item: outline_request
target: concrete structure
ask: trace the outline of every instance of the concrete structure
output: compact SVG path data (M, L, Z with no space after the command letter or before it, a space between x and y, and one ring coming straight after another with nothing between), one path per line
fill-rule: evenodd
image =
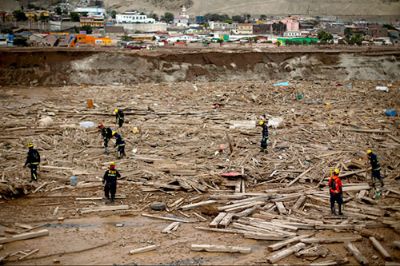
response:
M174 17L174 25L178 27L187 27L189 23L189 15L186 14L186 10L185 6L183 6L181 11L178 16Z
M253 34L253 24L249 23L239 23L237 26L236 33L239 34Z
M136 11L132 12L126 12L121 14L117 14L116 17L116 22L119 24L131 24L136 23L153 24L155 23L155 19L151 18L147 18L147 16L145 15L141 15L137 12Z
M299 21L295 18L291 17L289 17L282 20L280 21L286 25L286 30L290 32L295 32L299 31Z
M287 31L285 32L284 32L283 36L286 37L300 37L302 35L300 31Z
M167 24L165 23L152 23L148 24L117 24L117 26L122 26L126 32L134 33L138 31L141 32L166 32L167 30Z
M80 26L90 26L95 28L99 27L103 27L105 23L104 18L105 17L99 16L91 16L89 17L80 17Z
M253 34L258 34L263 35L268 34L272 34L272 24L257 24L253 25Z
M233 23L231 24L223 22L218 22L210 21L209 24L209 28L214 31L235 31L237 28L238 23Z

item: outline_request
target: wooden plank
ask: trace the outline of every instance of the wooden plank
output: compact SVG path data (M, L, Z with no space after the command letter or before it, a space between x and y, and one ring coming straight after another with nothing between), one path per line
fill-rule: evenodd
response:
M258 209L258 205L251 207L244 210L238 213L235 213L234 216L236 218L246 217L253 213L254 211Z
M221 221L226 215L226 213L224 212L222 212L218 214L209 225L209 227L216 228Z
M358 249L356 246L349 242L350 243L345 244L346 249L352 254L361 265L368 265L368 260L362 254Z
M300 208L303 205L307 198L305 195L301 195L303 196L300 196L294 205L293 204L292 210L296 210Z
M74 199L76 200L74 201L91 201L102 200L105 198L101 197L79 197ZM126 199L126 195L117 195L116 194L115 199Z
M218 227L226 228L231 222L233 218L234 214L232 213L228 213L228 214L224 216L220 223L219 222Z
M385 260L392 260L392 258L390 254L387 251L375 237L369 237L370 240L375 249L377 249L382 256L383 256Z
M90 208L84 208L80 209L80 213L83 214L91 213L96 212L110 211L123 210L128 210L129 208L129 206L127 205L120 205L118 206L105 206Z
M270 255L267 259L268 262L271 263L275 263L280 260L297 252L304 248L306 245L303 243L297 243L297 244L293 246L288 248L281 251L278 251Z
M30 225L18 223L15 223L15 227L16 226L24 229L31 230L34 228Z
M393 241L392 243L394 247L397 247L395 248L400 249L400 241Z
M18 258L18 260L22 260L33 254L37 253L39 250L40 249L35 249Z
M311 243L309 244L316 243L325 244L350 242L361 241L363 237L359 236L352 236L350 237L344 237L326 238L306 238L301 240L301 242L306 243Z
M135 254L142 253L155 250L159 247L156 245L151 245L149 246L148 246L136 249L130 250L129 253L131 255Z
M372 129L358 129L350 128L346 128L343 130L349 131L363 133L390 133L390 131L388 130Z
M236 253L240 253L245 254L251 253L251 248L249 247L230 246L220 245L199 244L192 244L191 246L191 250L196 251L218 252Z
M344 192L356 191L365 190L369 190L370 188L370 186L368 185L361 185L357 186L344 186L343 189Z
M364 237L368 237L367 238L371 237L371 236L376 238L378 240L382 240L380 241L384 240L384 237L380 234L367 229L363 229L359 231L359 234Z
M348 262L350 261L346 258L344 258L342 259L330 260L318 262L311 263L310 266L327 266L342 265L350 263Z
M269 246L268 245L268 250L271 251L275 251L280 249L288 245L293 243L298 242L303 239L308 238L313 235L311 234L306 234L308 235L304 235L298 236L285 240L281 242L276 243Z
M277 207L280 214L282 215L286 215L288 213L282 202L275 202L276 206Z
M176 229L174 228L177 228L180 224L180 222L174 222L170 224L162 230L162 233L168 234L172 232L170 231L175 231Z
M21 234L15 235L9 238L5 238L7 237L0 238L0 244L2 244L16 241L28 239L35 238L43 236L47 236L49 235L49 231L46 229L45 229L38 231L34 232L30 232Z
M42 184L32 192L34 194L40 190L41 189L49 183L47 182L45 182Z
M261 240L274 241L280 241L286 239L286 236L281 235L273 233L269 234L252 232L246 232L248 233L244 233L243 236L245 238Z
M193 221L181 218L167 217L158 216L144 213L143 212L142 216L150 218L152 218L164 220L179 222L186 223L190 223L195 221Z
M288 184L287 187L288 187L294 184L295 183L306 174L314 168L312 167L309 168L305 171L302 173Z
M183 210L188 210L196 208L202 206L204 206L216 203L218 201L214 200L206 200L208 201L203 201L196 203L184 205L179 208Z

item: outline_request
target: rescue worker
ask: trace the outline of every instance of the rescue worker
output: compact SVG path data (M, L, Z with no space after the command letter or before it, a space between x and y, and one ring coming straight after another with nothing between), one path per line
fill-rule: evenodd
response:
M119 127L123 127L122 126L124 122L124 114L122 110L117 108L115 109L114 110L114 114L116 117L116 124L120 125L119 126Z
M108 154L108 143L109 141L112 137L112 129L108 127L105 127L101 122L98 126L98 127L101 131L101 134L103 138L104 144L105 153Z
M125 155L126 157L125 150L125 142L122 138L122 136L115 131L113 131L112 134L113 137L115 137L116 143L115 142L115 146L117 149L118 157L119 159L124 157Z
M103 181L104 187L105 197L111 201L112 202L114 202L115 198L116 191L117 185L117 179L121 177L121 176L118 170L116 170L116 166L114 162L112 162L111 164L110 162L109 170L106 171L103 177L102 183Z
M380 169L381 171L380 165L378 161L377 155L374 153L373 153L371 149L368 149L367 152L368 158L369 158L372 170L371 173L371 177L373 185L374 187L376 181L379 180L382 187L384 186L383 179L380 174Z
M29 148L26 161L24 165L24 167L28 166L31 170L31 182L33 181L37 181L38 177L37 169L40 163L40 156L39 152L35 149L34 150L34 146L32 143L28 143L28 148Z
M330 205L332 214L336 215L335 206L335 202L339 203L338 204L339 215L343 215L341 210L343 201L343 198L342 193L343 195L342 187L342 183L339 177L340 170L336 168L335 170L334 168L333 176L330 177L328 183L329 188L330 192Z
M261 147L261 151L266 151L268 142L268 120L266 119L261 119L260 121L259 119L257 126L261 126L262 128L262 132Z

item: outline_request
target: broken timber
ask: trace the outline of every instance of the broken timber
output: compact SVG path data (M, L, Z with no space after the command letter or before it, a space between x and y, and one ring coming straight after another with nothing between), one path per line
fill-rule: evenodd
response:
M184 210L188 210L193 209L197 207L213 204L217 202L216 200L207 200L209 201L204 201L196 203L185 205L180 207L180 209Z
M83 214L95 212L112 211L121 210L125 210L129 209L129 206L127 205L122 205L118 206L104 206L93 208L82 208L80 211L81 214Z
M350 242L361 241L363 237L359 236L355 236L353 237L344 237L326 238L309 238L301 239L301 242L306 243L321 243L326 244L346 242Z
M228 246L220 245L197 244L192 244L191 246L191 250L196 251L218 252L237 253L242 253L246 254L251 253L251 248L249 247Z
M149 246L148 246L132 250L128 253L131 255L141 253L142 253L154 250L158 248L158 246L156 245L151 245Z
M174 222L170 224L162 230L162 233L168 234L172 232L172 231L176 231L180 224L180 222Z
M45 229L38 231L34 232L30 232L21 234L15 235L9 238L5 238L7 237L0 238L0 244L12 242L16 241L21 240L29 239L38 237L45 236L49 235L49 231L46 229Z
M152 218L164 220L179 222L186 223L190 223L195 221L193 221L181 218L167 217L159 216L143 213L142 216L150 218Z
M308 238L313 235L308 234L308 235L297 236L283 241L281 242L276 243L269 246L268 245L268 250L271 251L275 251L281 249L281 248L286 246L292 243L298 242L302 240L303 239Z
M349 242L345 245L347 250L352 254L361 265L368 265L368 261L361 253L357 248L356 246Z
M373 245L375 249L377 249L382 256L383 256L385 260L392 260L392 258L391 256L387 251L380 243L375 237L369 237L369 238Z
M281 251L278 251L270 255L267 259L268 262L270 263L274 263L294 253L299 251L305 247L306 245L303 243L297 243L297 244L293 246L288 248Z

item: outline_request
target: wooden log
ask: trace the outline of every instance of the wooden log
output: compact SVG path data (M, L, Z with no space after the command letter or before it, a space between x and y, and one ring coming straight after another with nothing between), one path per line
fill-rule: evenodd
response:
M229 213L227 214L226 214L218 225L218 227L226 228L231 222L233 218L234 214L233 213Z
M214 200L206 200L208 201L203 201L196 203L184 205L179 208L183 210L188 210L203 206L204 206L216 203L218 201Z
M312 167L311 167L302 173L288 184L287 187L288 187L294 184L295 183L306 174L314 168Z
M162 233L168 234L172 232L170 231L175 231L176 229L174 228L177 228L180 224L180 222L174 222L170 224L162 230Z
M256 210L258 209L258 205L251 207L244 210L238 213L236 213L234 214L234 218L237 218L246 217L250 215Z
M129 253L131 255L135 254L142 253L155 250L159 247L156 245L151 245L149 246L148 246L136 249L130 250Z
M215 228L219 226L218 225L221 221L226 215L226 213L224 212L222 212L218 214L209 225L209 227Z
M328 266L341 265L348 264L349 260L346 258L342 259L330 260L324 261L311 263L310 266Z
M222 245L218 245L200 244L192 244L191 246L191 250L196 251L218 252L237 253L241 253L246 254L251 253L251 248L249 247L228 246Z
M81 214L84 214L96 212L110 211L123 210L128 210L129 208L129 206L127 205L121 205L117 206L105 206L90 208L82 208L80 211Z
M309 244L316 243L325 244L350 242L361 241L363 237L359 236L352 236L350 237L344 237L326 238L309 238L301 239L301 242L306 243L311 243Z
M344 186L343 189L344 192L357 191L365 190L369 190L370 188L370 186L368 185L361 185L357 186Z
M293 243L298 242L303 239L308 238L313 235L311 234L306 234L308 235L304 235L298 236L285 240L281 242L276 243L269 246L268 245L268 250L271 251L275 251L280 249L288 245Z
M248 233L244 233L243 236L245 238L261 240L274 241L278 241L283 240L287 237L285 236L273 233L269 234L252 232L246 232Z
M11 236L13 237L7 238L6 237L0 238L0 244L2 244L16 241L28 239L49 235L49 231L46 229L45 229L38 231L34 232L30 232L16 235Z
M356 225L350 224L324 224L322 225L315 225L315 229L320 230L355 230Z
M349 242L350 243L345 244L346 249L352 254L361 265L368 265L368 260L362 254L358 249L356 246Z
M303 196L300 196L294 205L293 204L292 210L296 210L300 208L303 205L307 198L305 195L301 195Z
M223 210L227 211L225 212L229 212L236 211L246 209L255 206L260 206L266 203L263 201L257 201L255 202L251 202L239 205L234 207L231 206L226 206L228 207L230 208L224 208L225 206L219 207L216 208L223 208Z
M37 253L39 250L40 249L35 249L18 258L18 260L22 260L33 254Z
M152 218L164 220L179 222L185 223L189 223L194 222L194 221L181 218L165 217L159 216L143 213L142 216L150 218Z
M393 241L392 243L394 247L397 247L395 248L400 249L400 241Z
M42 184L32 192L33 194L37 192L49 183L47 182L45 182Z
M288 213L282 202L275 202L276 206L277 207L280 214L282 215L286 215Z
M24 229L31 230L34 228L30 225L18 223L15 223L15 227L16 226Z
M241 234L244 234L249 232L244 230L230 229L215 228L201 227L195 227L195 228L200 230L207 231L223 233Z
M359 234L364 237L368 237L367 238L371 237L371 236L376 238L377 239L382 241L383 239L384 241L384 237L380 234L367 229L363 229L359 231Z
M303 243L297 243L297 244L293 246L288 248L281 251L278 251L270 255L267 259L268 262L270 263L274 263L294 253L299 251L305 247L306 245Z
M390 254L387 251L375 237L369 237L370 240L375 249L377 249L382 256L383 256L385 260L392 260L392 258Z
M371 129L359 129L351 128L347 128L343 130L349 131L363 133L390 133L390 131L388 130Z

